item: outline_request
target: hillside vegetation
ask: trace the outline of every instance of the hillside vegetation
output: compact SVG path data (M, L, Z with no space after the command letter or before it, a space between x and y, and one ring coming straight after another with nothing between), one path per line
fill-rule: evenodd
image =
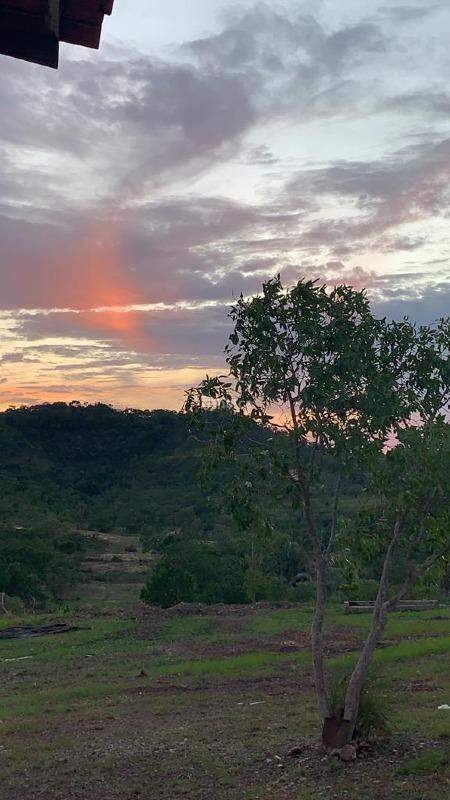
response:
M187 415L166 411L116 410L108 406L57 403L9 410L0 415L0 590L34 605L66 597L68 586L80 587L74 595L86 596L83 586L87 577L98 579L93 593L113 597L114 587L104 593L98 581L117 583L119 594L129 582L129 575L120 586L120 559L98 534L116 535L121 539L118 550L125 554L128 546L156 554L143 597L148 602L168 607L179 602L249 602L286 599L293 601L312 598L310 554L304 537L301 511L292 506L292 498L277 490L276 477L257 468L242 475L224 461L218 466L205 460L210 434L201 431L192 436ZM345 596L373 596L379 561L362 552L360 565L347 560L343 546L341 558L335 563L329 588ZM342 514L356 525L361 501L356 500L359 475L348 476L341 501ZM334 487L333 463L329 462L324 481L316 489L316 506L324 505L323 526L330 524L325 507ZM251 422L248 437L278 437L282 449L283 437ZM132 595L137 599L150 567L141 562ZM439 591L443 575L433 577L433 591ZM94 537L80 535L80 531L94 531Z
M207 508L195 477L194 448L189 439L186 419L181 415L166 411L119 411L102 404L90 405L56 403L9 410L0 415L0 443L2 454L0 469L2 491L0 518L25 527L40 518L51 516L78 526L105 532L119 528L142 534L160 526L164 528L184 524L189 514L194 518L207 515Z
M144 550L160 551L160 567L146 598L167 606L181 600L224 601L236 602L280 592L299 568L300 552L288 531L289 521L278 513L282 536L272 538L263 563L253 564L253 587L249 575L249 547L255 556L255 542L244 542L223 506L216 501L228 479L225 473L212 471L205 484L203 446L190 434L187 416L167 411L116 410L108 406L57 403L9 410L0 415L0 490L0 590L34 602L61 595L62 589L85 578L87 561L92 573L103 559L101 577L105 577L108 548L99 536L79 536L80 530L128 537L131 545L137 541ZM122 541L119 550L126 550L126 542Z

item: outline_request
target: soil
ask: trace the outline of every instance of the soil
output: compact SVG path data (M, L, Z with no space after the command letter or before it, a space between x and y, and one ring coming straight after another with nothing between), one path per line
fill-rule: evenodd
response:
M12 665L3 684L6 699L27 692L37 711L22 708L15 719L0 724L0 798L8 800L313 800L443 800L450 786L445 768L429 774L402 775L400 766L427 750L440 749L444 743L426 733L426 723L443 691L429 658L422 665L412 659L410 673L397 680L395 664L388 666L390 686L396 701L417 714L423 704L422 731L398 730L390 739L375 741L370 748L361 748L355 761L345 763L328 755L317 743L321 730L313 693L313 682L308 662L281 659L264 674L217 673L152 675L152 666L161 662L171 665L191 659L196 662L255 652L294 655L310 648L309 632L288 628L279 634L249 633L253 616L281 608L296 608L291 604L259 604L253 607L183 606L168 611L137 605L96 616L80 611L71 626L77 630L79 620L92 625L92 642L101 642L97 650L88 642L74 646L67 633L67 660L32 660ZM357 649L362 633L337 624L327 632L327 650L335 656ZM169 634L184 629L172 620L207 616L214 619L211 635ZM96 630L118 622L114 636ZM94 695L83 693L95 681ZM34 652L45 645L45 640L34 643ZM57 689L55 701L45 692ZM43 626L35 626L42 636Z

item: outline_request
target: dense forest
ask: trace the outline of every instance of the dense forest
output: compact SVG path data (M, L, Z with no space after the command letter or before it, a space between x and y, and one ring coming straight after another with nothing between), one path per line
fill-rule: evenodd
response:
M205 463L205 443L209 434L191 435L186 415L165 411L116 410L108 406L55 403L9 410L0 415L1 464L0 537L0 591L35 601L57 596L61 587L79 578L78 567L87 543L73 532L74 528L139 535L144 547L161 553L160 559L143 597L165 605L184 600L236 602L285 595L300 572L302 580L296 591L299 596L309 591L302 551L290 509L263 501L268 518L258 527L246 530L245 515L250 515L246 498L240 497L240 520L227 512L227 500L235 499L237 488L226 466L218 469ZM254 425L257 435L267 435Z
M281 490L277 494L274 475L263 474L256 464L252 474L238 474L223 461L219 466L207 459L209 428L191 433L187 415L166 411L116 410L109 406L56 403L8 410L0 415L0 443L2 456L0 464L0 591L35 604L59 597L62 588L80 579L79 564L85 553L86 540L73 532L81 529L139 535L144 548L160 554L143 594L146 601L167 606L180 601L235 602L288 598L296 600L313 597L309 555L303 539L301 512ZM346 559L344 546L342 558L336 563L331 577L332 589L350 595L364 586L365 593L374 593L377 558L369 560L362 555L360 566ZM359 515L354 488L359 479L356 473L347 483L342 510L353 520ZM249 439L278 436L273 430L251 422L246 434ZM329 480L317 488L317 502L332 492L333 464L329 464Z
M72 533L75 528L139 534L145 544L174 530L188 531L191 537L213 526L213 515L196 476L199 466L195 443L190 440L186 420L182 415L164 411L117 411L108 406L55 403L9 410L0 415L0 443L2 454L0 466L1 497L0 506L0 591L36 598L58 595L58 587L71 579L76 580L78 560L83 555L84 541Z
M186 421L182 415L164 411L118 411L108 406L57 403L9 410L0 415L1 469L2 495L0 512L2 519L25 527L38 517L52 515L77 526L106 531L117 528L146 534L152 526L178 526L191 512L195 518L207 512L196 480L192 480L193 446L189 443Z
M193 584L202 583L202 599L217 596L214 575L216 562L223 566L226 521L213 502L217 489L212 481L206 486L200 475L204 468L199 442L189 434L187 418L180 414L164 411L115 410L107 405L58 404L8 410L0 416L0 441L2 456L0 467L1 494L0 507L0 591L36 600L57 595L60 587L77 577L78 564L87 543L72 531L82 529L139 534L144 547L163 550L166 558L159 575L155 576L158 587L155 591L162 602L199 595ZM224 599L246 599L241 586L231 589L223 579ZM188 572L178 580L179 565L191 559L197 580Z

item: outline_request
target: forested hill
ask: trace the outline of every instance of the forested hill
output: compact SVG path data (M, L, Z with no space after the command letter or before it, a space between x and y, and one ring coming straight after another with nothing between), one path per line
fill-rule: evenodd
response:
M222 462L219 469L212 468L206 485L200 480L204 464L204 447L191 435L187 416L167 411L116 410L106 405L55 404L8 410L0 415L0 592L35 602L61 596L61 589L81 579L80 565L85 554L86 537L78 535L80 530L136 535L144 547L160 554L143 597L164 606L182 601L241 602L249 600L291 598L296 578L308 581L311 567L303 518L295 498L277 484L276 475L256 460L253 466L244 458L243 464ZM361 579L371 582L379 570L377 553L368 558L362 546L360 563L342 560L334 564L329 585L359 591ZM330 501L337 480L331 460L316 487L314 499L319 521L325 533L330 527ZM346 479L341 500L342 532L357 526L362 505L357 497L358 475ZM248 445L260 436L274 439L274 432L250 422ZM207 417L205 428L214 429L221 417ZM310 589L308 583L295 586L296 598ZM371 524L371 498L365 525ZM366 491L359 493L367 501Z
M117 529L142 534L179 527L197 527L200 519L207 526L210 512L196 477L200 461L196 446L189 434L186 417L167 411L119 411L105 405L89 405L56 403L9 410L0 415L0 512L2 523L28 527L50 515L75 526L107 531Z
M57 403L9 410L0 415L0 592L34 601L59 596L64 586L78 582L87 539L76 532L82 530L138 535L143 547L163 554L146 595L150 601L168 605L183 600L238 602L283 593L301 565L301 548L298 541L297 520L289 504L283 509L260 493L259 508L273 514L271 525L248 526L246 518L248 510L242 497L237 500L237 518L230 514L224 498L231 496L233 502L237 476L224 465L211 471L206 485L201 479L205 464L203 446L192 436L186 415L165 411L116 410L108 406ZM251 437L274 435L251 422ZM218 411L206 423L216 423Z

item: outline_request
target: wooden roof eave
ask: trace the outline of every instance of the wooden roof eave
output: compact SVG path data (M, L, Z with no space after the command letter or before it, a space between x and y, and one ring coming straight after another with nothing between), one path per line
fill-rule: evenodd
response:
M56 68L58 64L59 46L60 41L82 46L98 49L100 40L104 16L112 13L114 0L0 0L0 53Z

